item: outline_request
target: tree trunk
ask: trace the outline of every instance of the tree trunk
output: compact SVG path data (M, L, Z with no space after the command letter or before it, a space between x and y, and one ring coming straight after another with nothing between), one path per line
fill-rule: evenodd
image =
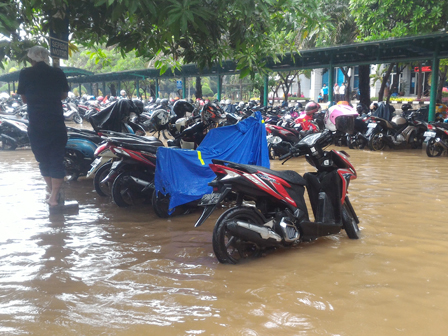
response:
M443 93L442 95L444 85L447 79L448 71L448 66L444 64L443 69L444 70L439 70L439 79L437 91L437 95L436 102L438 103L442 103Z
M384 92L386 85L387 81L388 81L393 68L395 64L396 63L390 63L388 68L382 80L379 92L378 99L379 101L383 101L384 96Z
M300 79L298 76L297 85L298 83L298 88L297 97L301 97L301 84Z
M371 103L370 94L370 65L360 65L358 69L359 79L360 101L360 103L365 105L365 106L369 107Z
M420 100L422 96L423 81L422 64L420 61L418 64L419 70L417 80L417 100Z
M347 68L342 67L340 68L344 75L344 78L346 83L345 96L344 100L348 102L352 101L351 100L351 84L350 86L351 78L351 74L349 77L349 74L351 67L347 67Z
M390 98L394 90L396 89L398 90L399 81L399 77L402 72L406 66L402 67L400 67L397 63L397 72L395 77L394 75L394 78L393 83L391 83L387 98L386 103L388 103L390 102Z
M110 95L116 97L117 95L117 93L116 88L114 83L111 83L109 87L110 91Z
M202 99L202 90L201 77L197 76L199 77L196 77L196 83L195 87L196 91L195 93L196 99Z

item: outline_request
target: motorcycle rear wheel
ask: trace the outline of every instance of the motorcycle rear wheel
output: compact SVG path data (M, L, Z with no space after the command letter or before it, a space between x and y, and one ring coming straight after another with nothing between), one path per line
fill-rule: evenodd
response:
M111 196L111 183L108 182L102 183L101 182L108 174L111 168L112 164L113 163L108 162L99 168L94 177L93 181L95 190L100 196L105 197Z
M426 147L426 153L428 157L436 157L440 156L443 152L443 148L442 147L437 145L434 139L430 139Z
M384 149L386 144L385 145L385 141L383 139L382 133L378 132L372 134L369 141L369 148L373 151L379 151Z
M212 242L214 253L220 263L225 263L236 264L246 259L252 259L257 257L261 254L261 250L256 244L249 241L244 241L230 233L227 228L227 222L233 220L239 220L251 223L259 226L263 226L263 220L255 209L247 207L237 207L228 210L220 216L214 228Z
M66 180L69 181L76 181L80 175L81 165L81 159L79 154L75 151L66 149L64 157L64 164L66 172Z
M351 212L347 203L343 203L345 204L342 207L342 217L343 227L346 232L347 236L351 239L359 239L359 228L357 223L354 217Z
M6 139L3 139L2 144L2 150L11 150L11 151L16 149L17 147L17 145L12 143Z
M124 171L119 174L114 181L112 185L111 192L112 198L115 204L121 207L128 207L134 205L140 204L144 199L143 195L139 192L132 189L128 180L132 173L128 171Z

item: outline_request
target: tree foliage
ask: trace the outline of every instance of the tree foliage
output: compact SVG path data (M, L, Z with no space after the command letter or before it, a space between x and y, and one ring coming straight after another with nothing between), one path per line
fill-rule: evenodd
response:
M163 72L170 66L178 67L184 64L194 62L200 67L209 67L225 59L235 59L238 63L238 68L244 76L264 68L266 57L277 59L277 55L294 49L294 35L297 22L310 27L317 22L313 15L316 5L314 0L123 0L7 0L0 10L11 18L8 22L2 22L2 34L10 39L15 38L19 41L37 42L44 43L50 29L58 33L62 31L67 17L72 42L89 47L101 45L114 46L124 54L133 50L139 55L149 59L159 57L155 65ZM2 49L3 54L18 59L23 59L23 55ZM275 40L280 35L283 39L283 45L279 47ZM25 35L20 35L18 23Z
M400 37L410 35L415 35L428 33L446 29L448 17L448 1L432 0L351 0L351 8L352 14L355 18L360 32L360 39L365 40L371 40L386 39L390 37Z

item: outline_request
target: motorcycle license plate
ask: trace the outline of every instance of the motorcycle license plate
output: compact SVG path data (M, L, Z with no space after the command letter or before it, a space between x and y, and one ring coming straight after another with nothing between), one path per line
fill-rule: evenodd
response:
M121 162L122 161L115 161L112 163L111 170L112 170L116 169Z
M369 123L367 126L367 127L372 128L376 127L378 125L375 123Z
M424 134L424 137L432 137L432 138L436 136L436 132L428 131L427 130Z
M200 206L211 205L217 204L219 200L222 193L210 193L212 194L207 194L202 197L200 202L199 204Z
M91 164L91 168L88 173L87 176L89 176L93 173L100 163L101 162L101 158L99 157L95 159Z

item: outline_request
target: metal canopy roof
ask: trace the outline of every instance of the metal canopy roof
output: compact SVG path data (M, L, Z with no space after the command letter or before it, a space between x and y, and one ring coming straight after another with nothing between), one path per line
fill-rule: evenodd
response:
M303 50L297 53L285 55L280 63L276 63L272 60L268 60L267 65L272 71L284 71L296 69L306 69L334 67L351 65L374 64L431 60L435 58L448 58L448 33L437 33L435 34L415 36L377 41ZM74 83L92 83L134 80L148 78L175 78L234 74L239 72L234 61L224 61L221 66L217 65L207 69L200 69L194 64L183 65L181 71L177 70L173 72L169 69L161 76L159 70L154 68L97 74L77 68L61 67L68 76L68 81ZM19 71L1 76L0 81L17 81Z
M84 70L79 68L71 67L61 67L61 68L69 80L70 78L77 76L82 76L93 75L94 73L90 71ZM9 82L18 81L19 79L20 70L6 74L2 75L0 75L0 82Z
M288 54L278 63L268 59L267 66L273 71L284 71L296 69L303 69L324 68L332 66L336 67L340 66L370 64L432 60L437 52L437 58L448 58L448 33L437 33L435 34L390 39L378 41L335 46L331 47L302 50L298 53ZM172 78L206 76L235 74L239 72L234 61L224 61L221 66L217 65L208 69L200 69L194 64L183 65L181 72L175 69L174 74L170 69L161 76L158 69L148 69L99 74L78 78L72 78L68 81L76 83L100 82L134 80L145 78Z

